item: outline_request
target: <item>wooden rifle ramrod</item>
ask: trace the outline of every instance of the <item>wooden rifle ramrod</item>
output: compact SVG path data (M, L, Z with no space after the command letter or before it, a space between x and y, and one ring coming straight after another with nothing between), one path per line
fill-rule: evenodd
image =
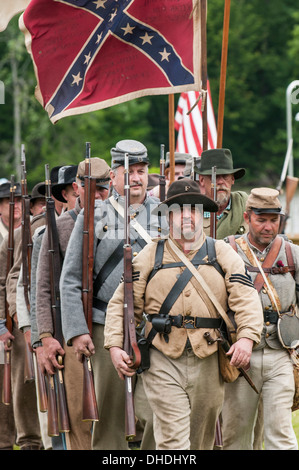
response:
M22 275L24 295L28 312L30 312L29 290L31 265L32 243L30 220L30 199L28 195L27 182L26 160L25 153L25 147L22 143L21 150L21 173L22 209ZM25 362L24 367L24 383L34 381L35 377L33 357L33 353L28 343L25 340L25 353L24 358Z
M84 313L90 336L92 337L92 314L93 292L94 238L94 209L95 201L96 179L91 177L90 143L86 142L86 147L85 172L84 179L84 204L83 249L82 282L82 300ZM99 420L91 361L89 357L83 355L83 394L82 421L97 421Z
M128 154L125 154L124 190L125 201L124 214L125 212L124 221L125 240L124 249L124 349L131 358L134 359L133 368L137 369L139 366L141 361L141 357L136 338L136 334L134 314L133 285L132 266L132 247L130 241L130 216L129 212L130 202L129 162ZM126 440L133 440L136 434L136 430L134 400L134 389L131 377L125 376L125 400L126 432Z
M55 203L51 196L51 182L49 176L49 165L45 165L46 175L46 192L47 196L46 205L47 232L48 238L49 265L51 292L51 302L54 336L63 348L63 339L61 325L60 298L59 285L59 278L61 270L61 264L57 230L55 216ZM61 433L70 431L70 426L69 422L65 390L62 370L60 369L55 372L54 376L48 375L48 434L51 436L58 436L60 431ZM61 366L63 362L62 356L58 355L57 360Z
M14 175L11 175L10 195L9 208L9 221L8 244L7 263L6 272L7 276L13 265L14 247L14 216L15 194L15 184ZM9 349L4 351L4 368L3 381L2 400L3 404L7 405L11 404L12 393L11 386L11 350ZM5 298L6 323L6 327L9 332L12 333L12 319L9 313L9 309L8 304ZM11 342L12 341L8 340L7 345L10 349L11 345Z

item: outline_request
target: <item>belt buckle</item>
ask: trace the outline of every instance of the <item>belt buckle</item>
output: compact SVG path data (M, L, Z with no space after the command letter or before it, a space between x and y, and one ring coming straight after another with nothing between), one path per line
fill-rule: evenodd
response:
M195 328L195 319L194 317L190 317L188 320L183 314L182 321L182 327L187 329L190 328Z

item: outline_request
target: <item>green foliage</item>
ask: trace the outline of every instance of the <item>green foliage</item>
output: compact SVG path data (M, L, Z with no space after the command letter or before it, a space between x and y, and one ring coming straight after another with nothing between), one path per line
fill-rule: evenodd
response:
M286 136L286 88L291 81L299 78L298 54L299 50L299 19L298 6L296 0L250 0L233 0L231 4L223 137L223 146L231 149L236 166L248 169L244 184L262 183L272 185L277 184L282 168L287 147ZM78 162L84 158L85 142L91 141L92 155L104 158L110 163L110 150L118 140L130 138L142 141L148 148L152 167L158 167L161 142L168 151L168 96L155 96L142 98L96 112L64 118L53 126L46 113L34 96L35 78L31 59L25 48L23 35L18 28L18 18L14 18L5 31L0 34L0 78L5 84L5 105L1 105L0 122L1 147L0 151L1 177L9 177L11 172L18 173L19 152L18 143L25 143L26 149L29 187L44 178L44 164L48 162L52 166ZM224 0L209 0L208 5L207 40L208 60L208 70L215 114L217 120L224 5ZM297 141L299 123L293 119L294 155L295 176L299 170L299 148ZM15 124L16 102L19 106L21 133L18 141ZM292 105L293 118L299 110L297 105Z

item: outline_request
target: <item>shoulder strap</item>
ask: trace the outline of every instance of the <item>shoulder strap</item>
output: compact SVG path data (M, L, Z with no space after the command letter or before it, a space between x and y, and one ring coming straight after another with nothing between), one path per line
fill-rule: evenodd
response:
M285 241L285 248L286 252L287 262L289 268L289 272L291 272L292 276L295 277L295 266L293 257L292 253L291 244L287 241Z
M237 247L236 240L234 235L229 235L227 238L227 239L229 243L236 252L237 252Z
M77 214L75 210L73 209L71 210L69 210L68 213L73 219L75 222L77 218Z

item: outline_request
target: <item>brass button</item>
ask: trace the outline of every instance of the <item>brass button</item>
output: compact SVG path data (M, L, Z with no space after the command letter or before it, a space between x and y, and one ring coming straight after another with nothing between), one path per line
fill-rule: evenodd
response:
M266 305L265 310L269 310L269 308L271 307L267 306Z
M185 296L188 297L191 295L191 291L189 290L185 292Z
M267 320L266 325L269 326L270 324L269 320L268 322Z
M261 257L260 260L261 261L263 262L265 258L263 257Z
M267 338L271 335L268 333L264 336Z
M262 291L265 295L267 293L266 289L262 289Z
M134 257L138 255L138 252L134 252L133 255Z

